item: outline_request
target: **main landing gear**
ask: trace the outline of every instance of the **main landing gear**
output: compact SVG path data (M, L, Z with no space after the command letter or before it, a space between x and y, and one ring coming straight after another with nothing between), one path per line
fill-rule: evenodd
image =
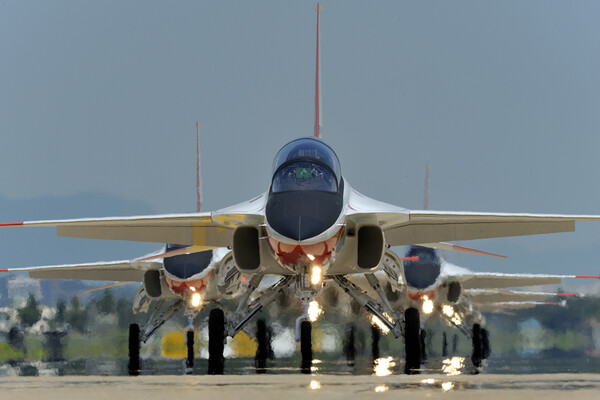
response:
M410 374L417 373L421 363L421 348L420 325L420 318L418 309L414 308L408 308L405 312L405 325L404 330L405 352L406 357L405 364L405 373Z
M356 326L353 322L347 324L346 330L346 334L344 340L344 354L346 358L348 366L352 367L355 365L356 349L355 344L356 338Z
M132 376L137 376L140 372L140 330L139 325L134 323L129 325L129 339L128 343L129 353L128 370L128 374Z
M490 356L489 335L488 331L476 323L473 325L472 336L473 352L471 358L474 366L478 368L482 366L482 360L486 359Z
M258 343L257 350L255 357L255 363L256 373L266 373L267 364L267 360L273 358L273 352L271 346L271 332L268 328L266 324L264 319L259 319L257 323L256 335L257 345Z
M209 349L208 368L208 374L216 375L217 374L223 374L224 370L224 355L223 357L225 338L225 318L223 310L217 308L210 310L209 319L209 338L208 345Z

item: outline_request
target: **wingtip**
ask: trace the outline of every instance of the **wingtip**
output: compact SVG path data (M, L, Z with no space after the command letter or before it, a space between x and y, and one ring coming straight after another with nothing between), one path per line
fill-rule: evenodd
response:
M9 222L7 223L0 223L0 227L13 226L19 226L24 224L24 222Z

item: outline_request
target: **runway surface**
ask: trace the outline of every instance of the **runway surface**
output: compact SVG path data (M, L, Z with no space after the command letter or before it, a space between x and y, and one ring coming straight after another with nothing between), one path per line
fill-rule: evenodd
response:
M471 375L447 376L436 374L418 375L364 376L319 375L274 375L196 376L150 376L128 377L77 376L61 377L0 377L0 399L45 399L76 398L88 400L103 399L143 399L152 400L217 398L221 400L236 399L286 400L314 398L341 399L372 398L384 399L391 398L429 399L438 397L446 399L508 399L514 400L537 398L566 399L597 399L600 392L600 374L486 375Z

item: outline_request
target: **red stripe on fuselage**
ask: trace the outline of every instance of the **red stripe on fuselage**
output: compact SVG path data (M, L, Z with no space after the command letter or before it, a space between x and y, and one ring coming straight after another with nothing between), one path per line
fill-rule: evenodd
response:
M581 275L579 276L575 276L575 278L583 278L596 279L600 279L600 276L593 276L585 275Z

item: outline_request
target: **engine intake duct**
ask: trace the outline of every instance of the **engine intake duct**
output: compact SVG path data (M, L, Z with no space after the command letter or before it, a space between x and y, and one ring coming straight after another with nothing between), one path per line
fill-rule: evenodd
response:
M248 226L242 226L235 229L233 236L232 249L235 263L240 270L249 271L256 271L260 266L261 261L260 254L259 232L256 227Z
M384 249L384 239L383 232L379 226L363 226L358 229L357 236L357 267L364 270L371 270L379 266L382 260Z
M149 270L144 273L144 281L143 279L145 289L148 296L152 298L160 298L162 294L162 289L160 272L157 270Z

